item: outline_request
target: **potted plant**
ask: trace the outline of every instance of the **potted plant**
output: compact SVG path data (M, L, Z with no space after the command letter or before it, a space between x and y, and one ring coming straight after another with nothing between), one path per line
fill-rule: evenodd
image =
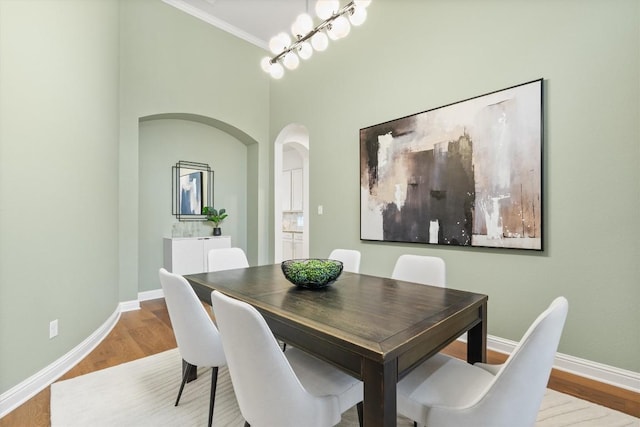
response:
M212 222L214 226L213 231L213 236L221 236L221 230L218 225L228 216L224 208L217 210L214 208L209 206L205 206L202 211L203 215L205 215L207 220Z

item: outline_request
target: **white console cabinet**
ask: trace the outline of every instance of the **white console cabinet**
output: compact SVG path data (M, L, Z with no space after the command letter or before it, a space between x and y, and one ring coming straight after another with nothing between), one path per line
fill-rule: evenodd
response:
M214 249L231 247L231 240L230 236L208 236L205 237L164 238L164 268L173 273L182 275L200 273L207 271L207 258L209 250Z

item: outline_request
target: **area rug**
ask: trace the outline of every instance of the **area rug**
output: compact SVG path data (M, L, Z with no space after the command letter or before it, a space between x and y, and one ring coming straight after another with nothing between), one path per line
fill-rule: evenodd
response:
M126 427L151 426L198 426L207 424L210 378L210 370L203 368L198 369L198 379L186 385L179 406L174 406L180 382L181 359L176 348L165 352L67 380L54 383L51 387L51 427L122 426ZM619 426L640 427L640 419L551 390L547 390L535 427L554 427L575 426L586 427ZM221 367L219 374L213 425L242 427L245 421L240 414L227 369ZM339 427L358 427L357 411L353 408L344 414ZM411 427L414 423L403 417L398 417L398 427Z

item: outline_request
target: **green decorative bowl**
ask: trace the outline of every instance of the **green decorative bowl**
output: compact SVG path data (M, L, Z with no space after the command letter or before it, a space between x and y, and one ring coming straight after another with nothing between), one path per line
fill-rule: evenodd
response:
M282 262L281 267L285 276L290 282L299 287L314 289L321 289L333 283L339 276L343 269L343 262L329 259L290 259Z

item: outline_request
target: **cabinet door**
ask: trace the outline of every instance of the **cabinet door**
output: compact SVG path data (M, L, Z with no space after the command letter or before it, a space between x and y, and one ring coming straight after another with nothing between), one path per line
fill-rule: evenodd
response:
M296 211L303 211L303 178L302 169L292 169L291 172L291 210Z
M282 171L282 191L281 195L282 203L282 211L289 211L292 209L291 196L291 189L292 191L291 182L291 171Z
M303 247L303 238L302 234L298 233L296 233L295 235L294 233L293 246L293 256L296 258L305 258Z
M282 241L282 260L294 259L293 246L293 238L292 233L282 233L283 236Z
M171 270L173 273L182 275L200 273L204 271L203 267L205 260L203 253L203 241L198 239L174 239L172 242L172 255L171 253L172 263Z

